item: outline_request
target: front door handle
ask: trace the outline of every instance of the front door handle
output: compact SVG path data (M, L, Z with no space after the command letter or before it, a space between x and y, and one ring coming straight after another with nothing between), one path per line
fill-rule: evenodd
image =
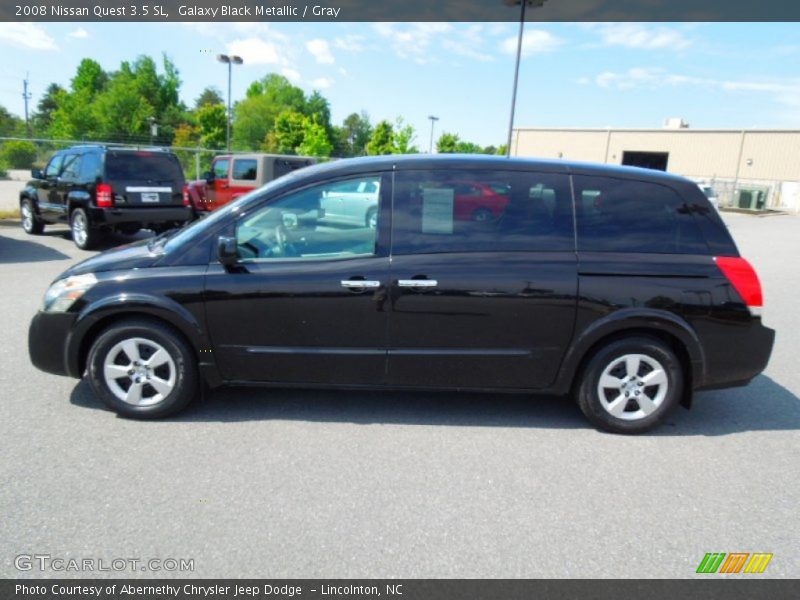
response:
M438 286L438 281L430 279L402 279L398 281L398 286L408 288L432 288Z
M346 288L359 290L368 289L375 289L381 286L380 281L370 280L341 280L341 286Z

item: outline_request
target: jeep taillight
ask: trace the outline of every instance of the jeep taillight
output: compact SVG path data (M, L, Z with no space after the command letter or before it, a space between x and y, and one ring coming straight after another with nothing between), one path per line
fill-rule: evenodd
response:
M739 257L715 257L715 261L723 274L738 293L750 311L755 316L761 316L763 304L762 288L756 272L746 259Z
M189 207L187 206L191 206L190 198L189 189L188 185L184 185L182 190L183 196L183 205Z
M98 184L96 188L96 202L98 207L107 208L113 206L113 195L111 185L107 184Z

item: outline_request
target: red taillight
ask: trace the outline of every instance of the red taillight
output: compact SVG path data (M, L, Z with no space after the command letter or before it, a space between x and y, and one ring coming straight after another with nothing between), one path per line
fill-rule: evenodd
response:
M184 185L183 188L183 205L189 207L187 206L191 206L189 191L189 189L188 185Z
M113 207L113 197L111 185L107 184L98 184L96 188L97 204L98 207Z
M763 304L763 299L761 285L757 275L754 269L746 259L739 257L715 257L715 261L722 272L741 297L744 302L753 314L760 315Z

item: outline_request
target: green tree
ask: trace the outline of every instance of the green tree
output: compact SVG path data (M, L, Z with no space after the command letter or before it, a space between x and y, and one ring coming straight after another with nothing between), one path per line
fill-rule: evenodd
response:
M457 134L443 132L438 139L436 143L437 153L454 153L458 152L458 145L461 140Z
M392 124L385 120L383 120L376 125L366 148L368 155L383 155L395 153L395 149L394 132Z
M85 58L80 63L77 69L76 75L71 81L71 90L74 92L87 91L91 97L101 91L108 80L108 75L97 62L91 59Z
M65 91L61 86L55 83L51 83L47 88L37 105L36 110L32 117L33 128L37 134L45 134L52 122L52 117L53 113L58 107L58 103L57 99L59 94Z
M323 125L310 118L306 117L303 130L303 141L296 149L297 154L304 156L329 157L333 148Z
M195 108L198 109L207 105L224 104L224 100L218 88L211 86L207 86L201 93L195 101Z
M273 132L275 120L280 113L288 109L305 114L306 106L305 95L301 89L291 84L285 77L275 74L269 74L262 79L254 82L249 86L245 99L237 103L234 110L235 119L233 125L233 145L238 149L250 150L261 147L266 140L268 135Z
M12 137L21 132L24 128L24 122L19 118L13 115L4 107L0 105L0 136L7 137Z
M218 149L225 148L227 141L227 121L226 116L227 112L225 106L221 104L207 104L200 107L195 113L199 131L199 142L204 148Z
M364 110L360 113L352 113L346 117L340 130L340 138L344 156L362 156L367 153L366 147L369 142L372 135L372 128L368 114Z
M266 144L264 150L284 154L292 154L296 152L298 147L303 143L306 134L308 117L294 110L288 109L280 113L276 118L273 132L271 138L272 142Z
M403 118L399 116L395 123L394 144L394 152L398 154L413 154L419 152L418 148L412 144L416 136L414 127L409 124L405 124Z
M0 163L14 169L30 169L37 156L37 147L31 142L27 141L9 140L4 143L0 152Z

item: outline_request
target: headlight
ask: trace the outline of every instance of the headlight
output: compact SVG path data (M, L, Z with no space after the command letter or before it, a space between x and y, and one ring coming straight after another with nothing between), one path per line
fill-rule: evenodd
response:
M85 274L84 275L72 276L57 281L49 287L45 295L42 310L45 312L53 313L66 312L74 302L83 296L86 292L98 282L94 274Z

